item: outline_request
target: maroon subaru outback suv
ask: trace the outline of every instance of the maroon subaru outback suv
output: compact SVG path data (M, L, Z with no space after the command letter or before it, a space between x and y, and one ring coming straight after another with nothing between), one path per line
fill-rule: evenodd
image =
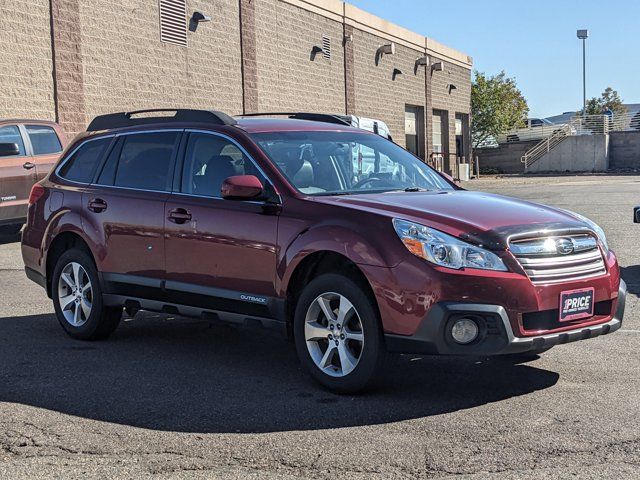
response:
M387 352L449 355L537 354L557 345L615 332L622 324L626 292L615 256L598 225L574 213L501 196L465 191L386 138L341 124L340 117L286 118L233 118L218 112L179 110L172 116L135 112L100 116L68 147L52 173L33 188L21 247L28 277L40 284L52 299L60 325L74 338L91 340L107 337L119 324L123 311L147 310L228 321L277 329L293 337L301 362L320 383L335 391L352 392L370 385L381 371Z

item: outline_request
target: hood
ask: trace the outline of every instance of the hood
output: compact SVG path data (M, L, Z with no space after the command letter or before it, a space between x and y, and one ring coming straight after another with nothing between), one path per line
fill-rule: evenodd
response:
M400 218L420 223L473 243L495 250L507 248L509 238L514 237L555 233L566 235L590 230L586 223L566 211L513 198L487 193L458 190L454 191L408 193L404 192L396 192L339 196L313 197L315 201L342 206L393 218Z

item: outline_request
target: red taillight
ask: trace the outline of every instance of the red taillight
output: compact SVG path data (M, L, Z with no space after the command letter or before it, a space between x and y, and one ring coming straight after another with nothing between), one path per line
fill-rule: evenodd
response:
M31 190L29 198L29 205L32 205L38 201L45 193L45 188L41 185L37 183L35 184L34 184Z

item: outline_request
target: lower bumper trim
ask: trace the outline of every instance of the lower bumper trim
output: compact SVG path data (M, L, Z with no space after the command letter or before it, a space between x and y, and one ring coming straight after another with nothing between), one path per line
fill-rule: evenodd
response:
M600 324L577 328L573 330L530 337L515 337L506 311L502 306L493 305L445 303L434 306L423 322L417 333L413 336L385 335L386 347L390 352L420 354L463 355L495 355L525 353L529 351L550 348L556 345L574 342L612 333L621 328L625 309L627 289L625 282L621 280L618 295L616 311L611 320ZM496 326L478 342L470 345L459 345L447 338L447 325L454 315L473 315L487 319L494 318L499 320Z

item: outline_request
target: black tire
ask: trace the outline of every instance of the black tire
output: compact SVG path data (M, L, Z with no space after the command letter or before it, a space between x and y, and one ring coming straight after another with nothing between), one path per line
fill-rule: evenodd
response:
M294 320L294 338L299 359L305 368L313 378L326 388L336 393L355 393L371 387L375 384L383 370L386 358L386 351L378 312L373 300L364 289L348 277L336 274L325 274L316 278L307 285L302 292L296 306ZM322 371L315 363L309 351L305 337L305 325L307 313L312 305L322 294L334 293L343 296L353 305L359 318L364 340L360 345L358 362L352 372L340 377L334 377Z
M60 256L57 260L53 273L51 291L56 315L61 325L68 335L76 339L85 340L99 340L104 339L111 335L117 327L122 317L122 307L107 307L103 305L102 292L96 267L91 256L81 249L71 249ZM89 316L82 325L74 326L66 319L61 307L59 293L60 278L64 269L72 263L77 263L83 268L91 284L91 308Z

